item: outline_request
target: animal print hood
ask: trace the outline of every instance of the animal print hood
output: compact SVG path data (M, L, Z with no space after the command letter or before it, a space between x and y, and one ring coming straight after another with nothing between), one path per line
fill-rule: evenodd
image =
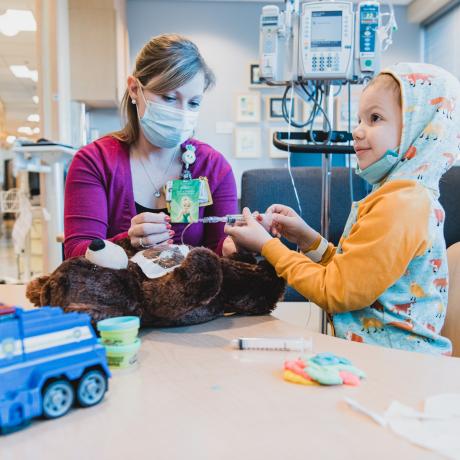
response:
M460 83L453 75L437 66L419 63L399 63L381 72L392 75L400 84L402 99L403 125L399 153L399 160L385 181L405 179L418 181L434 192L437 198L439 195L439 181L441 177L457 160L460 150L460 116L455 107L460 99Z

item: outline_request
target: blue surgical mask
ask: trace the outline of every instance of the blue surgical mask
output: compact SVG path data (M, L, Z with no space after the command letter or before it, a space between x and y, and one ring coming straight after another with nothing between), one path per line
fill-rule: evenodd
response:
M390 149L385 152L385 153L379 160L372 164L367 167L363 170L357 167L356 172L357 175L371 184L374 185L382 181L390 172L394 167L398 161L399 154L398 153L399 146L392 150Z
M184 110L158 103L146 100L142 92L143 97L146 105L144 115L139 118L141 127L146 138L152 145L163 148L174 148L188 139L192 136L196 125L199 112L197 111Z

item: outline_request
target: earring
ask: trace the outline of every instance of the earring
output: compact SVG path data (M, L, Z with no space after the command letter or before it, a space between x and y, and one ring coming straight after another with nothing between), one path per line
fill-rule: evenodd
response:
M136 103L135 99L132 99L131 101L134 106Z

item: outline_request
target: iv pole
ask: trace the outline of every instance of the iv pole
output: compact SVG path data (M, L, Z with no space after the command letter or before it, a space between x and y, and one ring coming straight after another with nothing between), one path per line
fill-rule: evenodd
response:
M332 92L331 83L326 82L322 108L330 123L329 127L325 116L323 123L323 132L315 132L314 138L319 141L325 141L329 130L333 131L328 144L289 144L283 141L289 139L311 142L310 132L299 133L275 132L273 136L273 144L281 150L295 153L310 154L322 154L322 182L321 205L321 235L329 241L330 214L332 154L346 154L350 155L355 153L353 147L348 145L331 145L340 141L342 143L351 140L351 134L345 131L334 131L336 121L334 115L334 100ZM321 323L321 332L327 335L327 326L328 320L326 311L322 310Z
M325 152L322 157L322 191L321 198L321 235L329 242L330 210L331 188L331 176L332 154ZM331 93L331 86L329 82L325 84L325 93L323 101L323 110L327 117L323 117L323 131L327 132L328 128L327 118L330 123L329 129L335 130L335 123L333 105L334 102ZM326 335L327 332L327 314L323 309L321 312L321 332Z

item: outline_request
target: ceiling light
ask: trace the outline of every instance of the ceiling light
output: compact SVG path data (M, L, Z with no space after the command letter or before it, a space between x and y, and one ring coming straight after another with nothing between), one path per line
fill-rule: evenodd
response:
M34 70L30 70L26 65L10 65L10 69L14 75L18 78L29 78L32 80L36 82L38 79L38 71Z
M7 36L13 36L17 35L21 31L36 31L36 22L34 16L30 10L23 10L9 9L2 15L0 15L0 32Z
M13 144L16 139L16 136L10 135L6 137L6 142L9 144Z
M32 135L33 133L32 129L30 127L26 126L22 126L17 129L17 130L20 134L21 133L28 135Z
M40 120L40 116L37 114L31 114L27 117L27 121L32 122L39 122Z
M39 97L36 95L35 94L32 98L33 102L36 104L40 103L39 102Z

